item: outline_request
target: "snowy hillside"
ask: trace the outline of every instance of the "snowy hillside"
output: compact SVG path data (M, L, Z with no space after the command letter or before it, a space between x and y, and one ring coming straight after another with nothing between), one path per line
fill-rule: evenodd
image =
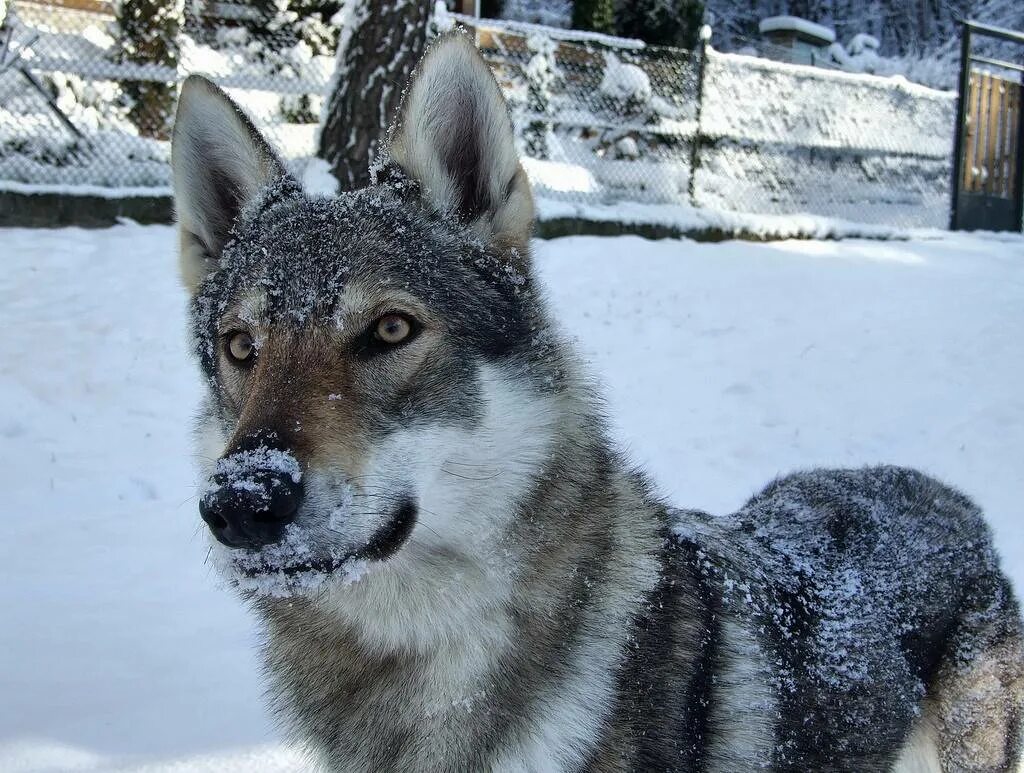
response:
M177 282L172 229L126 225L106 230L0 231L5 263L0 292L0 486L7 495L0 533L0 663L0 770L9 773L108 771L259 773L307 770L300 756L281 746L261 701L254 622L204 563L207 537L198 515L189 436L200 380L184 349L184 294ZM960 486L987 510L1011 576L1024 589L1024 535L1020 528L1024 447L1024 360L1024 239L950 236L937 241L725 243L576 238L537 243L537 265L555 312L607 388L616 435L674 502L721 512L730 510L780 472L820 463L849 466L885 461L918 466Z

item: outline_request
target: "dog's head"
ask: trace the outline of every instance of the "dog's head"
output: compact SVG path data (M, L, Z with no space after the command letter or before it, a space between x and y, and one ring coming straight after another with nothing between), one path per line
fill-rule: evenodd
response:
M289 592L349 575L354 568L442 561L461 571L490 559L510 503L522 497L549 450L552 419L550 402L559 391L560 366L533 289L527 249L534 214L529 186L516 155L507 107L487 65L466 37L452 34L432 45L411 82L392 139L383 183L333 198L308 198L245 116L222 91L200 77L185 81L173 135L173 169L183 277L191 292L194 343L210 389L200 428L206 441L208 487L201 497L200 512L219 544L215 548L238 583L255 589L272 577L274 590Z

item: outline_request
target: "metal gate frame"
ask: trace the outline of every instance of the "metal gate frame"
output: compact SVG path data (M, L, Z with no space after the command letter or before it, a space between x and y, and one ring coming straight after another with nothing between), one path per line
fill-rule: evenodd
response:
M1022 86L1024 86L1024 65L971 54L972 40L974 35L994 38L1019 44L1024 48L1024 33L1017 32L964 19L962 24L959 90L954 148L953 177L951 191L951 205L950 230L958 230L960 226L960 197L965 161L965 135L967 131L968 111L967 103L970 90L971 62L986 64L1022 74ZM1024 113L1018 123L1015 166L1016 188L1015 221L1018 230L1024 230L1024 185Z

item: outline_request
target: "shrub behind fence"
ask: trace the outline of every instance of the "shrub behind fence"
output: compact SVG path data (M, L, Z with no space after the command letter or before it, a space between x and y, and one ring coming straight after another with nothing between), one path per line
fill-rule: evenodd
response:
M321 102L333 67L333 56L316 53L289 29L267 29L268 18L249 4L240 2L190 2L181 11L175 66L138 62L121 42L110 4L99 0L78 0L76 9L22 0L14 0L9 7L0 44L8 37L4 70L0 70L0 187L10 183L66 187L87 186L104 189L147 189L151 193L169 190L168 102L158 97L193 72L209 75L247 110L297 173L316 150L314 142Z
M509 101L524 164L540 197L583 205L656 204L767 214L808 213L867 223L943 227L947 222L955 96L899 81L782 64L743 56L646 46L642 43L573 31L445 16L441 28L455 20L471 26ZM137 63L119 55L108 29L111 16L15 0L6 24L11 34L7 69L0 73L0 187L19 184L167 190L169 150L157 117L138 118L138 84L174 85L190 72L207 73L245 107L300 177L315 148L315 132L334 61L285 31L265 32L243 22L255 9L245 3L190 4L183 15L177 67ZM70 128L47 101L49 95L70 120ZM43 95L29 83L33 78L43 86Z
M649 47L623 47L618 39L558 39L565 31L551 31L549 37L526 25L478 23L477 39L509 97L526 167L540 196L584 204L612 204L622 201L680 205L754 214L808 213L860 222L906 226L944 227L948 219L955 95L889 79L791 65L745 56Z

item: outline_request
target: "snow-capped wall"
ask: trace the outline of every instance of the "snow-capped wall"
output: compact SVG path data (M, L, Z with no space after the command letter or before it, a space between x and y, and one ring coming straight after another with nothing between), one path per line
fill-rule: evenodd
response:
M900 78L885 78L776 62L770 60L710 51L705 76L705 97L701 130L710 139L728 138L749 143L779 143L790 146L855 150L940 158L950 157L956 108L956 93L939 91L912 84Z
M911 84L902 79L852 74L710 51L706 68L698 171L694 187L696 205L735 211L777 214L804 212L864 222L944 228L948 219L956 95Z

